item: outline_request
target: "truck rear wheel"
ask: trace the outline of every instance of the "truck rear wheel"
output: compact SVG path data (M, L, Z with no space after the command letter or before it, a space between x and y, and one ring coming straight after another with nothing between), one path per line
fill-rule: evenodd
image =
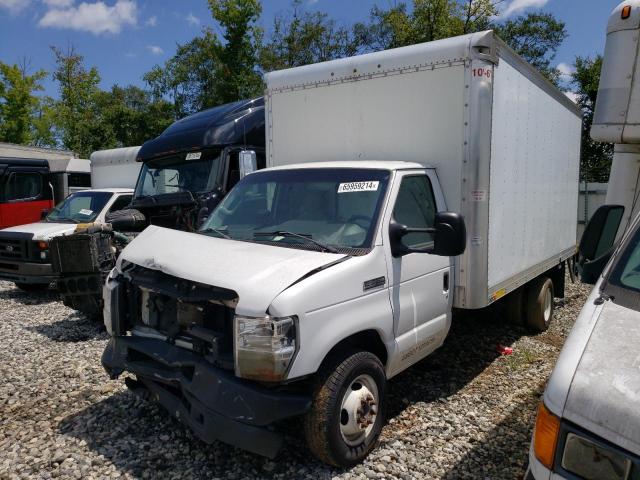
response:
M528 326L538 332L543 332L547 330L552 319L554 308L553 304L554 294L553 282L548 277L541 277L532 281L527 289L527 306L526 317Z
M304 432L309 447L313 454L323 462L340 467L352 466L362 461L373 448L380 434L384 421L386 384L386 377L382 363L376 356L369 352L359 351L341 355L326 363L318 374L311 411L304 417Z
M48 289L50 283L22 283L16 282L15 284L17 288L29 293L42 292Z

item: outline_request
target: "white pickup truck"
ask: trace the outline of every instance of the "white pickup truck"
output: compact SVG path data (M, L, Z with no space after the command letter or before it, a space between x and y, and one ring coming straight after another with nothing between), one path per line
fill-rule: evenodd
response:
M267 169L249 174L231 190L196 234L149 226L124 249L104 288L105 324L111 337L101 361L112 378L126 371L136 375L126 383L144 396L155 398L207 443L217 439L272 457L283 443L276 424L289 417L302 417L307 441L314 455L332 465L351 465L362 460L373 447L384 423L386 381L441 346L449 331L453 308L478 309L505 296L513 315L542 330L551 321L553 296L563 296L564 261L574 253L581 116L573 104L490 32L477 34L267 74Z
M104 224L106 214L125 208L130 202L133 194L133 189L119 188L85 190L73 193L52 210L39 222L7 228L0 231L0 279L15 282L16 286L26 291L36 291L48 288L49 284L58 278L51 265L49 245L51 239L58 236L72 234L80 224Z
M580 243L578 263L582 281L595 284L562 350L540 403L529 456L528 480L592 479L635 480L640 478L640 357L637 350L640 339L640 186L640 61L640 0L624 0L613 10L608 20L606 45L591 136L594 140L614 143L615 147L606 201L594 214L586 228Z

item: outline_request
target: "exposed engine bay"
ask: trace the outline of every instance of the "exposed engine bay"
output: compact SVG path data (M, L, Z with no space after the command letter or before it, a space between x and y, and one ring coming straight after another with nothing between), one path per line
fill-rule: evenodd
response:
M133 335L164 340L170 344L184 348L202 356L205 360L218 367L230 370L234 369L233 356L233 322L237 300L237 293L231 290L200 284L134 265L130 265L119 278L118 292L115 296L117 304L108 306L112 316L117 318L117 330L122 334L127 331L132 331Z

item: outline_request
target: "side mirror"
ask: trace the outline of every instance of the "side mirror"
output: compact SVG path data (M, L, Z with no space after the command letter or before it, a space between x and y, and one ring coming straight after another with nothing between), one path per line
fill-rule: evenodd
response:
M579 256L578 266L581 276L581 280L585 283L595 283L607 264L615 248L615 241L617 234L624 212L624 206L618 205L603 205L597 209L588 223L580 241L578 252Z
M48 215L50 211L48 210L50 209L43 209L41 212L41 217L40 215L41 220L44 220Z
M437 212L433 228L411 228L406 226L392 221L389 228L389 235L391 242L392 256L399 257L411 253L428 253L441 256L456 256L462 254L466 247L466 229L463 217L457 213L449 212ZM422 248L412 248L408 247L402 243L402 238L410 233L429 233L433 234L433 246Z
M253 172L257 170L257 159L256 152L252 150L244 150L239 153L239 161L240 179L244 178L248 174Z

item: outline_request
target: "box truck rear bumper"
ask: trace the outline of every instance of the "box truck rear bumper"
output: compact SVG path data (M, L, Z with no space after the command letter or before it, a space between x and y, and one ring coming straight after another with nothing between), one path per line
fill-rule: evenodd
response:
M237 378L232 373L213 366L199 355L157 339L128 336L111 338L102 356L103 366L113 379L126 370L136 375L137 381L128 380L127 384L132 390L145 398L151 398L155 400L186 425L204 442L212 443L215 439L270 458L275 457L283 443L283 435L270 429L270 425L287 418L302 415L310 409L311 401L309 397L265 388Z
M57 280L58 276L54 272L51 264L44 263L17 262L5 260L0 260L0 280L5 280L18 283L37 284L45 284Z

